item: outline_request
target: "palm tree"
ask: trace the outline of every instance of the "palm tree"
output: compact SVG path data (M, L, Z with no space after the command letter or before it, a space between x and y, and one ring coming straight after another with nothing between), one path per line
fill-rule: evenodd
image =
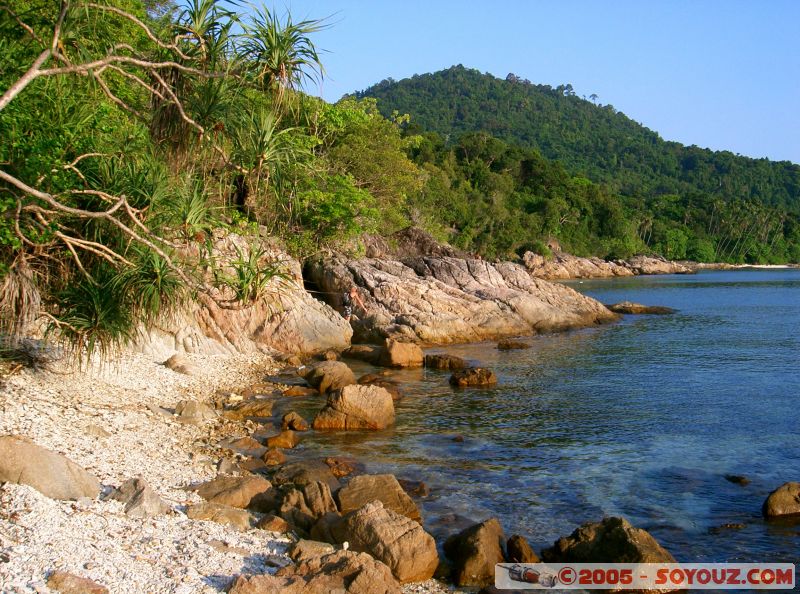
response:
M288 11L283 21L274 13L263 7L256 10L249 23L245 23L240 52L251 64L255 78L261 84L272 89L275 94L276 104L280 105L286 89L295 89L305 80L321 79L324 74L324 69L319 56L319 52L308 36L325 28L323 20L304 20L294 24Z

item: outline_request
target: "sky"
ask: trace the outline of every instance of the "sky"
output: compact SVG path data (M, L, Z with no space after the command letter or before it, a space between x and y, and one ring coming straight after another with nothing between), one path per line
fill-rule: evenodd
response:
M598 94L598 103L609 104L669 140L755 157L800 162L800 0L498 0L491 2L438 0L391 2L381 0L285 0L274 5L276 10L289 9L294 20L327 17L329 27L311 37L322 53L326 75L321 85L308 84L305 90L331 101L390 77L396 80L461 64L504 78L510 71L537 84L571 84L578 95Z

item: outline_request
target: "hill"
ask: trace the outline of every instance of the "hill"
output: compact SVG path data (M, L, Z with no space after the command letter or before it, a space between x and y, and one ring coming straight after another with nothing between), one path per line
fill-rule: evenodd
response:
M610 105L601 105L576 95L570 84L554 87L534 84L510 73L505 80L458 65L436 73L419 75L399 81L385 80L356 95L376 98L381 112L388 118L394 111L410 114L418 129L435 132L452 141L467 132L484 132L510 143L539 150L544 157L560 161L571 174L583 174L593 181L606 184L615 192L649 201L660 195L700 193L728 201L748 200L796 211L800 210L800 168L797 164L744 157L725 151L714 151L663 140L657 133L636 122Z

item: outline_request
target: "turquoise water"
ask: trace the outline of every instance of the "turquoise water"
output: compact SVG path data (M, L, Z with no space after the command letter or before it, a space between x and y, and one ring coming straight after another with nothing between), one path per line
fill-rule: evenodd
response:
M421 503L426 523L435 533L440 517L452 512L475 520L497 515L508 534L524 534L538 551L583 522L619 514L652 533L679 561L797 562L800 557L800 522L769 523L759 517L765 495L785 481L800 479L800 270L709 271L692 276L643 277L574 283L575 288L606 303L627 300L676 308L678 313L667 316L627 316L622 322L604 327L527 339L532 349L500 353L492 343L455 346L433 350L462 356L492 368L500 379L496 388L457 390L447 385L448 373L426 370L396 372L405 396L397 405L397 427L384 432L337 435L309 435L304 450L348 454L366 463L370 472L386 471L427 483L432 494ZM725 474L743 474L752 481L746 487L727 482ZM321 402L294 402L309 416ZM725 523L744 523L742 529L713 530ZM372 370L356 364L356 374ZM464 436L464 443L453 442L453 435Z

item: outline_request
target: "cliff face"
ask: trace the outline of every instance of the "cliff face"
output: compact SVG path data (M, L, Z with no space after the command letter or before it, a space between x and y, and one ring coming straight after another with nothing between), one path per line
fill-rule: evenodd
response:
M617 316L600 303L567 287L534 278L521 266L509 262L492 263L469 257L415 255L401 260L402 254L354 260L336 256L307 264L306 275L317 284L333 305L338 306L340 295L353 285L357 286L366 306L366 312L355 310L360 319L354 323L356 341L374 341L389 337L430 344L441 344L476 341L589 326L614 320Z

